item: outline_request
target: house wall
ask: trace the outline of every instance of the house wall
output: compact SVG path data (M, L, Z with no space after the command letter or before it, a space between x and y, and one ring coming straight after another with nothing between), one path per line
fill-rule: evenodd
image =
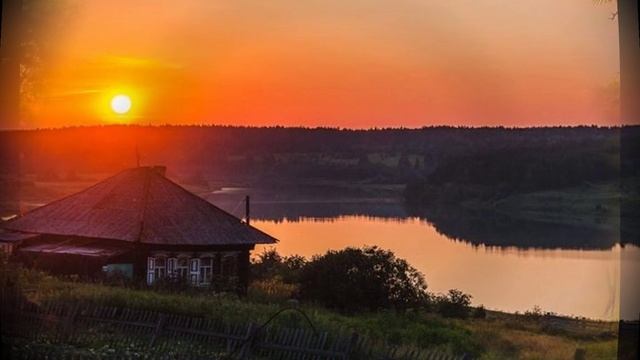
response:
M93 277L99 274L104 263L104 259L90 257L71 254L39 253L18 252L14 252L14 259L28 267L35 268L46 271L53 274L64 275L78 275L82 277Z
M131 245L123 242L114 241L102 239L94 239L68 236L52 235L41 235L36 238L25 240L13 249L12 259L22 263L26 266L44 270L53 274L74 275L90 278L101 276L103 267L104 266L111 263L127 263L132 264L134 261ZM123 249L123 253L111 256L107 255L103 256L88 256L80 254L30 251L23 251L31 245L57 244L64 242L68 243L74 241L100 241L101 243Z
M150 285L162 281L183 281L193 286L219 288L224 287L228 288L233 287L241 293L246 292L249 275L249 258L251 246L224 247L204 249L174 248L149 248L139 253L144 254L144 264L138 264L138 275L144 275L144 281Z
M11 255L13 251L14 245L14 244L10 242L6 242L0 241L0 252L3 252L4 254Z
M108 275L117 271L127 278L132 278L140 282L153 283L159 278L176 279L181 271L185 281L197 286L212 286L216 282L235 282L240 293L245 293L249 280L249 257L254 245L227 245L195 246L155 245L98 239L85 239L97 241L127 250L120 254L108 257L91 257L79 255L63 254L52 254L36 252L24 252L18 251L17 258L27 266L38 267L56 274L76 274L89 277L99 276ZM22 242L24 246L53 243L81 238L48 235ZM183 263L178 264L179 259L186 259L187 267L185 272ZM156 268L155 259L161 259L162 266ZM192 265L196 266L192 272Z
M150 285L159 280L168 279L175 279L185 281L194 286L206 286L212 284L217 278L223 278L238 277L238 260L241 255L240 251L213 251L191 252L179 251L175 252L161 251L152 251L148 253L147 262L147 273L146 282Z

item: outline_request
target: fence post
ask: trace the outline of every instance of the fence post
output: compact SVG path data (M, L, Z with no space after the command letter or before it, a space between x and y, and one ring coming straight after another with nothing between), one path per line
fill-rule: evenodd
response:
M67 317L63 326L63 337L64 341L69 342L72 338L75 332L74 325L78 316L80 307L78 303L73 305Z
M165 320L166 318L165 314L160 314L150 342L149 346L152 347L154 346L158 338L161 334L163 329Z
M250 323L247 329L247 333L244 340L241 350L240 349L239 359L246 359L250 356L251 352L251 347L252 349L254 339L253 338L257 329L257 325L253 323Z
M357 332L353 332L344 354L344 359L349 359L351 356L352 351L354 350L358 343L359 337L359 336Z

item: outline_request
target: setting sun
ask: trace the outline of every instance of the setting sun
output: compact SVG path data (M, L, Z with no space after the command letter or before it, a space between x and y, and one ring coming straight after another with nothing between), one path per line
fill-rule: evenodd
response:
M111 107L114 112L118 114L124 114L128 113L131 108L132 103L130 97L126 95L117 95L112 98L111 103Z

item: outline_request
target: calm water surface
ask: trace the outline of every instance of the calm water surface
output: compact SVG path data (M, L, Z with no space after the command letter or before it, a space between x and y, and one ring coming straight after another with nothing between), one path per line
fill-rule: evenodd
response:
M625 262L625 266L639 267L640 250L636 247L615 245L611 248L602 250L526 249L511 247L489 247L451 239L441 234L428 222L422 219L409 217L404 219L351 215L323 219L302 217L294 220L252 220L253 225L281 239L275 248L283 255L299 254L307 257L350 246L374 245L391 250L398 256L406 259L424 274L431 292L445 292L449 289L456 288L473 295L473 303L477 305L483 304L487 308L513 312L523 312L539 305L543 310L562 314L609 320L619 319L619 278L621 261ZM262 251L263 247L258 247L257 252Z

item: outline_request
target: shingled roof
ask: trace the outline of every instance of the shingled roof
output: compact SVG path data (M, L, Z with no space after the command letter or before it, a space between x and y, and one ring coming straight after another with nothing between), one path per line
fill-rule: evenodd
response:
M231 245L276 243L276 239L244 222L183 188L165 177L163 167L138 167L123 171L82 191L33 210L20 217L3 224L4 229L29 233L62 235L109 239L160 245Z

